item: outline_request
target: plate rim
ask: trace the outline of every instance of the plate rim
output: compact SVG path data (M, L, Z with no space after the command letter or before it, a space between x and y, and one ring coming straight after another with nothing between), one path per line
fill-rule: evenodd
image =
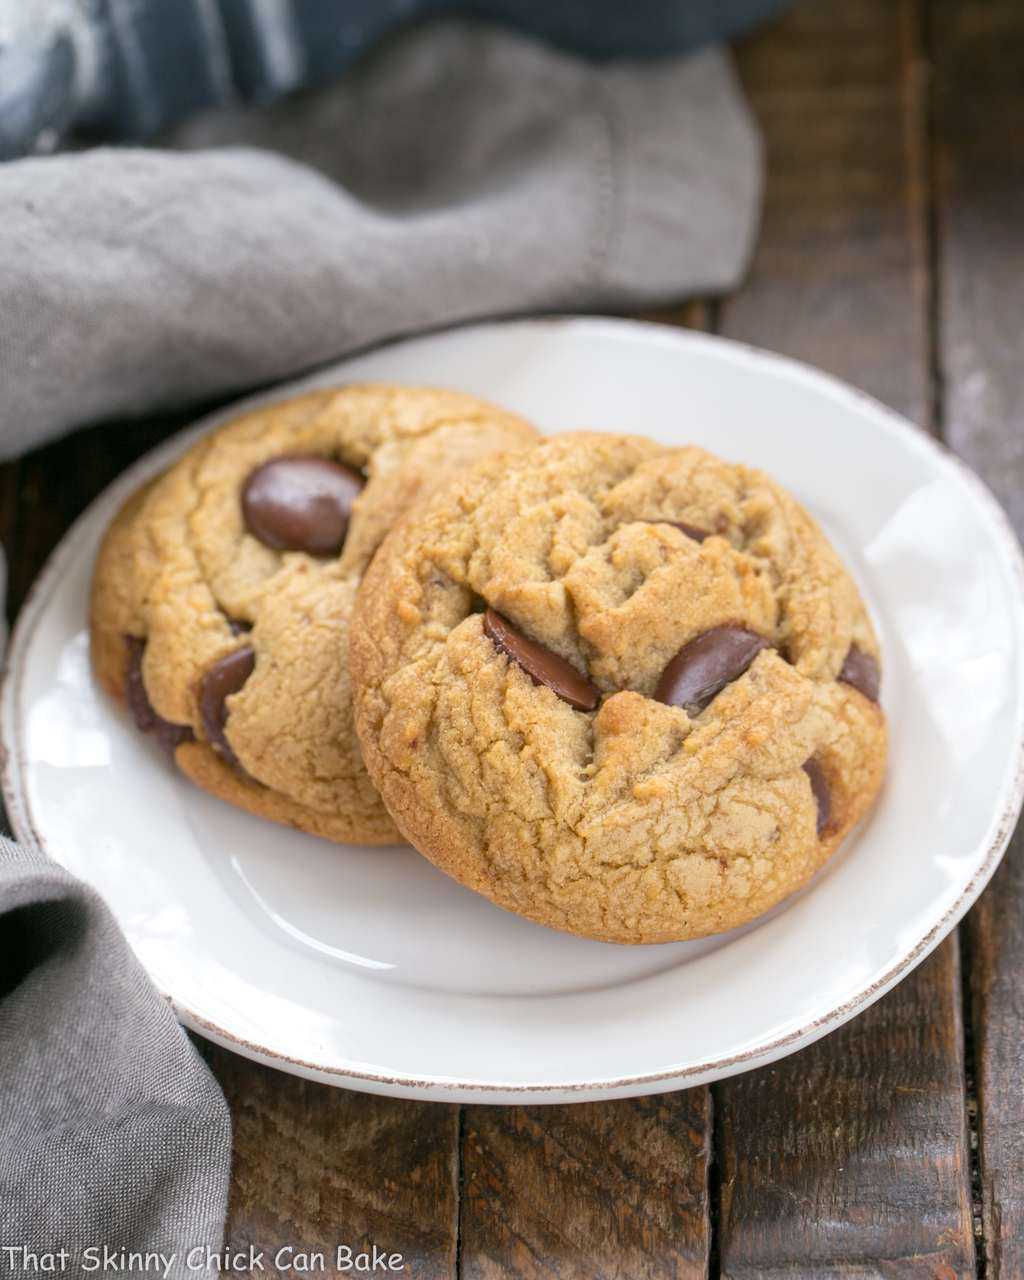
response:
M26 654L33 631L77 543L76 535L101 503L119 502L162 463L176 456L192 440L249 407L291 395L341 373L350 360L386 348L459 333L571 327L587 333L653 340L660 345L703 347L806 384L879 420L886 428L953 476L971 493L1019 590L1016 606L1017 624L1024 634L1024 551L1007 514L986 483L949 447L870 394L804 361L723 336L636 319L565 312L446 326L368 346L302 376L237 399L199 418L142 455L100 492L65 531L29 589L12 628L0 674L0 789L16 839L34 844L58 865L64 866L48 849L33 816L22 781L26 763L15 720ZM175 999L147 975L184 1025L244 1057L307 1078L344 1087L408 1097L443 1094L444 1100L530 1098L540 1102L632 1095L691 1087L770 1063L820 1039L872 1005L922 962L957 925L990 881L1012 837L1024 799L1024 699L1019 699L1016 761L1006 803L994 823L994 833L957 898L901 958L842 1003L776 1038L723 1057L651 1072L586 1081L530 1083L378 1072L359 1065L318 1064L262 1046L231 1032Z

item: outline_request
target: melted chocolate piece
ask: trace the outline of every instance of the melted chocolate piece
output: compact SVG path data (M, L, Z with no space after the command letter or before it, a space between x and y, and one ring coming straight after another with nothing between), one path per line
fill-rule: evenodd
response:
M199 706L204 730L209 741L234 765L239 763L224 733L227 718L226 698L241 689L255 666L255 651L247 645L224 656L205 672L199 684Z
M711 532L698 526L679 521L663 520L658 523L665 523L677 528L688 537L700 543L710 536Z
M124 636L127 653L125 675L125 690L126 698L136 726L140 732L153 735L162 748L172 753L180 743L195 740L191 726L176 724L160 717L151 704L142 676L142 663L146 642L138 637Z
M486 608L483 620L484 632L498 649L522 668L537 685L545 685L575 709L586 711L594 711L600 699L600 691L569 662L520 632L505 618L492 608Z
M745 628L733 625L723 625L709 630L689 641L668 664L663 673L654 694L657 700L669 705L682 707L692 716L702 711L724 687L745 672L759 652L770 646L767 639Z
M831 814L830 788L820 764L812 757L805 762L803 768L809 779L812 791L817 807L817 822L816 826L817 834L820 838L828 826Z
M303 551L316 556L328 556L338 553L344 543L353 504L364 484L363 477L353 470L327 458L301 455L289 455L270 460L254 470L244 483L241 498L245 526L263 544L275 550Z
M873 702L878 702L880 687L880 672L878 663L874 657L864 652L855 645L851 645L838 675L837 679L850 685Z

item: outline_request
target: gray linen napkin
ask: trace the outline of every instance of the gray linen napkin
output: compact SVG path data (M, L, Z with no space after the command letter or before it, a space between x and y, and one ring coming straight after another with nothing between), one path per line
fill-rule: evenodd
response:
M480 315L545 308L634 307L732 287L744 269L756 223L760 186L760 143L725 55L716 51L654 63L590 65L471 21L445 21L395 39L336 87L256 114L220 116L183 128L172 150L105 150L16 161L0 168L0 457L13 455L88 420L145 413L283 377L385 337ZM102 1244L178 1251L220 1237L230 1142L223 1099L94 895L30 852L0 841L0 1244L81 1249Z
M732 287L744 268L756 223L760 182L759 139L725 55L715 50L660 62L593 65L481 24L450 19L393 40L335 88L252 115L226 115L188 127L177 140L190 151L111 149L15 161L0 167L0 458L88 420L149 412L284 377L388 336L482 315L531 309L639 306Z

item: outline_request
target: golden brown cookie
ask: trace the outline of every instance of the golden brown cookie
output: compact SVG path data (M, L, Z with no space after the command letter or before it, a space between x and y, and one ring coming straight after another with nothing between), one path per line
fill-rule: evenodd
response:
M811 516L766 475L693 448L666 448L636 437L579 434L555 438L506 460L487 460L435 495L387 537L364 581L352 626L350 650L358 731L368 770L405 836L444 871L506 908L553 927L617 943L648 943L699 937L751 921L808 880L872 803L883 777L887 729L878 702L878 646L858 591Z
M129 703L137 725L172 749L176 763L198 785L243 809L332 839L384 844L400 838L365 771L354 732L347 662L348 630L358 584L385 532L421 493L486 455L531 444L535 434L524 421L466 395L374 384L318 391L247 413L202 438L176 465L130 500L111 525L99 553L92 590L91 638L93 667L105 690Z

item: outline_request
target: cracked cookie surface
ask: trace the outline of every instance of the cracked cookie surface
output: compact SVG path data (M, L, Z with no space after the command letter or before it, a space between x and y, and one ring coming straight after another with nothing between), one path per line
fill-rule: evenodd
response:
M130 703L137 724L173 750L176 764L198 785L247 811L336 840L386 844L401 839L366 773L354 731L347 654L349 624L361 577L388 528L428 489L494 451L520 448L536 439L531 427L512 415L472 397L438 390L367 384L317 391L246 413L206 435L169 470L130 499L108 530L97 560L91 599L91 652L95 673L107 692ZM288 460L268 475L266 463Z
M509 459L485 461L439 492L387 537L365 579L354 617L350 655L358 730L369 772L406 837L448 874L506 908L552 927L617 943L647 943L700 937L748 922L796 890L822 865L873 801L883 778L886 725L877 701L878 645L856 586L821 531L799 504L761 472L722 461L697 448L666 448L640 438L580 433L554 438Z

